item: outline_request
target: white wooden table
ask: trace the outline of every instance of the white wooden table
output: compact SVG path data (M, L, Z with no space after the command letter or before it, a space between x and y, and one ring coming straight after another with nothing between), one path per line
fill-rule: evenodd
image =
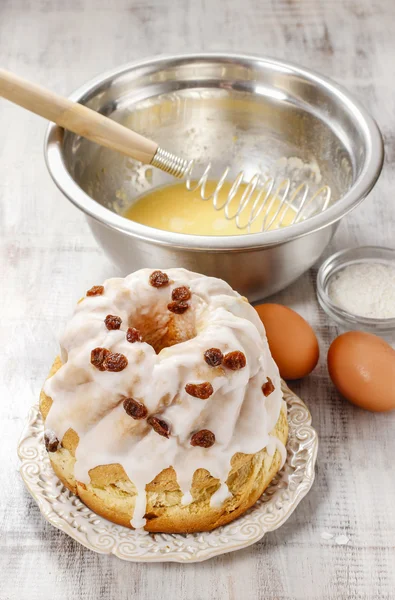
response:
M315 487L284 526L251 548L197 565L157 564L131 564L90 552L44 522L35 503L24 488L18 472L17 441L30 405L35 401L57 349L57 338L82 291L116 272L96 244L83 217L54 187L46 170L42 150L45 122L0 100L0 216L1 220L0 311L1 382L0 387L0 600L110 599L230 599L395 598L395 414L368 414L342 401L328 380L325 359L328 343L336 334L336 329L316 305L313 270L275 299L299 310L313 325L321 341L322 358L314 374L294 387L309 405L321 440ZM360 244L395 245L394 170L395 152L395 4L392 0L161 0L0 0L0 58L5 66L66 94L99 72L137 58L160 53L227 49L266 54L299 62L323 72L354 91L377 118L385 137L387 157L384 173L370 198L343 222L331 249ZM348 535L349 543L343 546L321 539L321 532Z

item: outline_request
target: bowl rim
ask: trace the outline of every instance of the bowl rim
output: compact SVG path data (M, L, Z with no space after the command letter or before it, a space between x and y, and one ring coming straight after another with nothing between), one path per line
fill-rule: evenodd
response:
M56 185L69 200L87 215L109 228L154 244L187 249L194 251L206 251L210 249L218 251L249 250L281 244L317 231L336 222L357 206L373 188L381 172L384 159L384 144L378 125L365 108L345 89L330 79L315 72L291 62L250 54L214 52L206 53L171 54L130 62L100 74L75 90L68 98L77 102L114 77L142 68L157 68L189 62L206 61L234 62L261 65L301 76L328 90L352 111L363 132L366 151L366 158L361 173L349 191L332 206L322 213L287 228L258 233L229 236L207 236L176 233L158 229L131 221L103 206L83 191L68 172L62 153L63 129L55 124L50 123L47 129L44 142L44 157L49 172Z

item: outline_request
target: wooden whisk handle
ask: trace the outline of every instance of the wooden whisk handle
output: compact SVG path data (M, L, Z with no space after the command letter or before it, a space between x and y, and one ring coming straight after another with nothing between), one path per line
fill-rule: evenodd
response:
M104 116L82 105L48 90L41 86L26 80L4 69L0 69L0 95L10 101L57 124L62 127L101 145L120 152L146 164L151 162L158 148L156 143Z

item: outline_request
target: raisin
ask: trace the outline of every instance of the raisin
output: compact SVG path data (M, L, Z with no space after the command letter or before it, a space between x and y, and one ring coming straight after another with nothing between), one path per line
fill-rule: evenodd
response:
M123 406L126 413L134 419L137 420L145 419L148 415L148 411L145 405L137 401L132 398L125 398L123 402Z
M50 430L46 430L44 433L44 439L45 447L48 452L56 452L58 448L59 444L59 441L54 431Z
M188 394L194 397L201 399L208 399L214 392L212 385L208 381L200 384L192 384L190 383L185 386L185 389Z
M104 348L97 347L91 351L91 364L97 368L101 371L105 371L105 366L104 368L103 363L106 357L110 352L108 349Z
M246 358L243 352L239 351L234 351L225 355L223 361L224 366L232 370L238 370L244 368L246 365Z
M215 442L215 435L211 431L206 429L201 430L192 435L190 442L191 446L197 446L205 448L212 447Z
M176 314L182 314L189 308L189 304L187 302L183 301L173 301L167 305L168 310Z
M216 348L211 348L206 351L205 350L204 357L205 361L209 366L216 367L221 365L223 360L223 354L220 349Z
M112 315L107 315L104 322L108 330L119 330L122 322L122 320L120 317Z
M101 285L97 286L94 286L91 288L86 292L86 296L95 296L102 295L104 292L104 287Z
M173 288L172 295L172 300L175 301L186 301L190 299L191 295L190 289L185 286L181 286L174 289Z
M127 367L128 363L128 359L124 355L120 353L116 353L108 352L103 362L104 370L112 372L118 372L123 370Z
M272 381L268 376L267 378L267 382L262 385L262 391L265 397L269 396L275 389L274 385L273 385Z
M142 337L139 331L135 328L134 327L130 327L127 331L126 336L127 341L131 343L140 342L142 341Z
M152 520L158 518L159 515L156 514L152 512L149 512L144 514L144 519L148 520L146 521Z
M170 427L167 422L162 419L158 417L152 416L147 419L148 424L153 428L155 432L164 437L169 438L170 431Z
M162 272L158 270L157 270L150 274L150 276L149 281L151 285L152 286L158 288L165 286L169 284L169 279L167 274Z

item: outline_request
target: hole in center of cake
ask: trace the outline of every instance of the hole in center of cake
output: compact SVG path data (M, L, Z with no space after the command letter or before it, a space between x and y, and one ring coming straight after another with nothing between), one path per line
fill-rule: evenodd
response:
M165 348L187 341L196 337L195 320L194 312L190 309L186 311L183 315L174 315L167 310L159 314L147 314L136 316L130 319L129 326L138 329L144 341L153 347L157 355Z

